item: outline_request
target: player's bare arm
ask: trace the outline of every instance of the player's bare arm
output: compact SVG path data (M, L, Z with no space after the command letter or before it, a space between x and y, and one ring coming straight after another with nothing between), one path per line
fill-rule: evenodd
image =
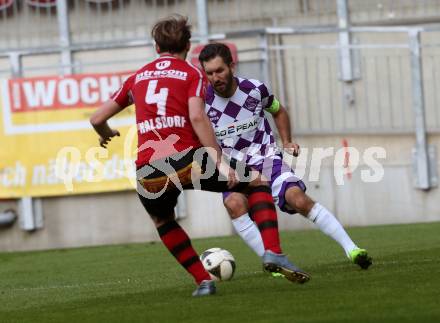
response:
M113 136L121 136L118 130L110 128L107 122L110 118L122 110L124 109L119 106L119 104L112 100L108 100L100 106L90 118L90 122L95 130L100 136L99 141L101 147L107 148L107 145Z
M213 148L215 151L216 155L210 157L216 161L219 171L225 175L228 179L228 187L231 188L238 183L235 173L224 161L222 157L222 150L218 144L210 121L205 112L204 100L199 97L192 97L188 99L189 109L189 118L195 132L203 146Z
M300 147L292 138L290 122L289 116L287 110L276 100L275 106L279 106L272 111L268 110L272 115L279 133L280 137L282 141L283 147L286 152L296 157L298 156L300 151Z

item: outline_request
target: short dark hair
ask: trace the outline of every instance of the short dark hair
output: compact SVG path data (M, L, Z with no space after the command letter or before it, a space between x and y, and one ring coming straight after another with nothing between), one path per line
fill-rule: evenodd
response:
M159 47L160 52L180 53L184 51L191 37L191 25L188 24L188 18L180 15L175 14L159 21L154 25L152 29L151 34L156 43Z
M231 52L228 46L224 44L220 43L213 43L206 45L202 50L199 55L199 60L201 65L203 66L203 63L215 58L215 57L219 56L223 59L224 63L228 65L229 66L233 61Z

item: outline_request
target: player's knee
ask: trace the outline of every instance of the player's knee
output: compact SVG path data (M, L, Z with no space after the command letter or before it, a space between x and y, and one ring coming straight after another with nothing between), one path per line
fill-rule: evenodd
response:
M243 194L236 193L232 193L224 200L224 204L231 218L236 218L248 212L247 200Z
M286 194L287 203L293 208L303 215L306 216L309 212L313 206L314 202L311 198L306 195L300 188L295 187L293 188L288 190Z

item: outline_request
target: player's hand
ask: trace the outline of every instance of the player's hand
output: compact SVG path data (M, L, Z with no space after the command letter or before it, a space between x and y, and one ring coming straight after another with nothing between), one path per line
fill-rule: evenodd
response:
M288 142L283 145L284 151L285 151L290 154L294 156L294 157L298 157L298 156L300 152L300 146L295 142Z
M229 166L226 162L222 161L217 166L219 171L221 175L227 178L227 185L228 189L230 189L237 185L239 183L238 178L238 176L235 170Z
M111 132L109 133L104 137L100 137L99 140L100 146L104 148L107 148L107 144L111 141L111 138L116 136L120 136L120 135L119 131L115 129L111 129Z
M228 189L231 189L239 183L238 176L236 172L233 168L229 167L228 178L228 184L227 182Z

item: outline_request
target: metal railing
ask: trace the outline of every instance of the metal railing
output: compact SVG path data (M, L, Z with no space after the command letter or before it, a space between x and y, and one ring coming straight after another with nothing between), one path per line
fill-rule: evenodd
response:
M196 0L112 0L104 1L82 0L57 0L58 5L64 2L67 9L67 15L61 17L69 27L69 33L72 46L87 43L99 43L111 45L116 42L139 41L148 39L151 26L158 18L174 13L178 13L189 16L196 32L199 20L207 20L211 34L212 33L271 27L290 26L338 26L338 0L202 0L206 7L206 12L198 13L197 8L200 1ZM58 6L40 6L30 5L31 0L13 0L11 7L0 10L0 52L39 49L50 47L59 47L60 26ZM355 25L376 24L399 24L413 22L419 23L424 22L440 21L440 0L368 0L346 0L351 23Z

